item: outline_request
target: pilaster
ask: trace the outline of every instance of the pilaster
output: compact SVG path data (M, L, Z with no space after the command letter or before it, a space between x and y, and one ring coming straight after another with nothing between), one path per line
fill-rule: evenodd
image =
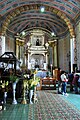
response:
M0 36L0 55L4 54L5 50L5 36Z
M70 49L71 53L71 72L74 71L77 66L77 53L76 42L76 38L74 37L70 39L70 47L71 51Z

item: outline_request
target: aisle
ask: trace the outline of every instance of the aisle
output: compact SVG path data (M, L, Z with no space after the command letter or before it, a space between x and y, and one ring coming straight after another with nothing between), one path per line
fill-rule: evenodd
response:
M73 103L68 102L67 99L69 96L66 97L61 95L62 94L57 94L57 92L53 90L45 90L43 91L38 91L38 103L40 104L36 104L34 110L34 116L38 115L36 120L40 118L40 120L80 120L80 111L73 105L71 104ZM74 96L75 98L75 93Z

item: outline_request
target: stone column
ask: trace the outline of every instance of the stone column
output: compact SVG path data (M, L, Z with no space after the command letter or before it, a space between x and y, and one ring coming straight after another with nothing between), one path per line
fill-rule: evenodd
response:
M46 62L48 66L48 54L46 52Z
M28 42L27 44L28 50L28 69L31 69L30 57L29 49L31 44L31 43Z
M26 60L27 62L26 55L25 53L24 55L25 59L24 57L25 67L27 64Z
M74 70L73 65L77 65L77 53L76 42L76 38L74 37L70 39L70 47L71 51L70 49L71 53L71 72Z
M0 55L4 54L5 50L5 36L0 36Z
M19 42L17 38L16 41L16 56L19 60L20 59L19 54Z
M58 66L57 57L57 40L55 40L53 49L54 55L53 53L54 59L54 66L58 67L56 66Z
M29 58L30 56L28 51L28 68L28 70L30 66L29 65L30 65L29 62Z

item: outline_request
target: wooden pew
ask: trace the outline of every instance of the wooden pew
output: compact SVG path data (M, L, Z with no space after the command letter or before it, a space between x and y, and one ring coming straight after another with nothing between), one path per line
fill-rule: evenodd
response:
M54 85L54 89L56 89L56 79L54 78L48 77L44 77L46 78L41 78L40 81L40 88L42 91L42 85L50 85L48 86L53 85Z

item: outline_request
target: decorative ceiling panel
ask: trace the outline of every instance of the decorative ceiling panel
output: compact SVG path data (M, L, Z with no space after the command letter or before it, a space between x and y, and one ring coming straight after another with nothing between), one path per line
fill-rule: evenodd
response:
M0 0L0 26L5 26L1 29L3 29L3 31L7 29L13 33L19 33L26 29L41 28L47 29L48 31L52 32L54 31L57 36L62 36L62 35L67 33L67 32L72 30L72 32L73 35L73 28L76 22L76 20L79 20L80 16L80 0ZM43 13L40 12L40 8L41 6L45 6L46 8L45 12Z
M8 12L16 8L17 7L25 5L35 4L39 4L46 5L56 8L62 11L66 14L70 16L72 17L70 18L72 18L76 17L76 13L77 15L80 11L80 0L13 0L15 1L11 0L1 0L0 5L0 14L2 15L7 13L5 12Z
M24 12L20 15L15 17L11 22L9 25L9 27L13 32L17 31L15 32L20 32L25 29L31 27L29 28L37 26L35 27L42 27L46 29L50 29L50 31L53 31L53 29L56 33L57 35L57 31L58 32L62 31L67 30L67 26L64 21L61 20L59 16L58 18L58 16L54 14L50 14L50 12L43 14L45 13L42 14L41 12L39 15L39 11L33 13L32 11L30 12ZM55 29L54 27L55 25ZM15 29L16 27L16 31Z

